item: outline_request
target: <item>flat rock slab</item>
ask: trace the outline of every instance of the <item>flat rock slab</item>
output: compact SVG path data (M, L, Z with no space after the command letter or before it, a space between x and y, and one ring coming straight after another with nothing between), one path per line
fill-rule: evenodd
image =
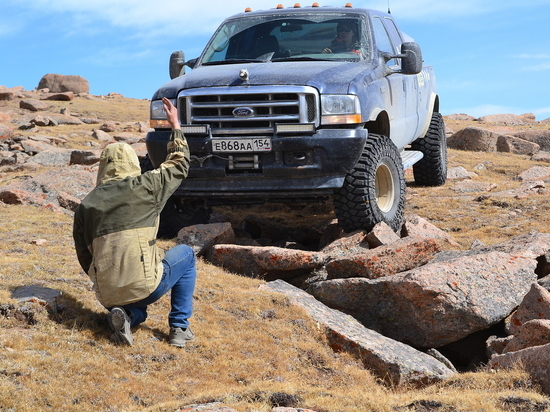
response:
M14 290L11 297L21 303L32 301L43 304L47 309L53 312L57 312L57 300L63 294L58 290L31 284L30 286L24 286Z
M261 289L283 293L295 304L305 309L312 318L324 327L331 347L337 351L343 351L351 353L363 362L364 366L384 382L391 385L414 384L425 384L439 381L451 376L455 373L444 365L444 364L433 357L404 344L388 338L363 326L354 318L339 311L329 308L304 291L289 284L282 280L276 280L260 286Z
M437 242L433 239L425 238L418 236L409 236L398 240L388 245L381 246L358 253L351 254L331 261L327 263L326 268L328 275L328 279L362 277L373 279L385 276L389 276L424 265L428 262L441 250Z
M319 252L313 252L275 247L265 247L243 246L228 244L220 244L214 246L211 251L210 256L211 263L224 268L230 271L248 276L261 278L266 280L283 279L289 279L303 274L307 274L320 267L324 262L325 255Z
M237 412L236 410L231 408L224 405L219 402L210 402L212 403L186 405L176 410L175 412Z
M537 264L536 259L514 256L501 252L491 251L486 253L432 263L409 271L376 279L357 278L326 280L311 285L310 290L315 297L330 307L342 310L358 319L362 324L391 338L418 348L435 348L454 342L475 332L486 328L506 318L519 303L536 280L535 268Z
M215 244L224 243L226 244L235 241L235 235L230 223L228 222L221 222L219 223L201 224L185 227L178 232L177 239L177 244L185 244L191 247L198 256L201 256L212 248Z

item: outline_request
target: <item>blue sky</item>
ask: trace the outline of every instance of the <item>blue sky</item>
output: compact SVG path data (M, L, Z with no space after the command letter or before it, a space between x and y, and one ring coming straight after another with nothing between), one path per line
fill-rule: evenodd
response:
M183 50L188 59L198 56L212 33L225 17L243 11L246 6L255 9L270 9L278 4L278 0L211 0L207 1L171 0L144 1L140 0L0 0L0 84L8 87L21 86L28 90L34 89L43 75L50 73L84 76L90 83L90 93L97 95L115 92L131 98L150 99L156 89L168 80L168 58L174 50ZM550 37L549 32L550 0L389 0L391 11L401 29L416 40L422 49L425 62L434 66L443 114L464 113L477 117L489 114L512 113L517 114L534 113L539 121L550 117ZM353 1L353 6L387 10L388 0ZM317 0L322 5L343 6L346 1L325 3ZM286 6L294 6L290 3L280 2Z

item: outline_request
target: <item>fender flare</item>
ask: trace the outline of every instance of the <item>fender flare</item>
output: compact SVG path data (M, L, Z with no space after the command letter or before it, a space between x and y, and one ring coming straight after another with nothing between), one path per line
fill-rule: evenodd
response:
M425 123L424 127L419 135L419 138L423 138L426 134L428 131L430 124L434 111L438 111L438 105L439 107L438 99L439 101L438 95L434 92L432 92L430 96L430 100L428 108L431 108L425 121ZM437 103L437 108L436 105L436 101Z

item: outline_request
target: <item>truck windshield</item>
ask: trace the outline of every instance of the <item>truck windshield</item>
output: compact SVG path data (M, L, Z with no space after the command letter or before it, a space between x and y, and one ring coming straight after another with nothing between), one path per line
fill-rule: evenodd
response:
M225 21L211 39L202 55L199 64L226 64L234 62L256 62L298 60L335 60L356 61L369 59L370 49L370 40L366 33L366 20L357 15L330 13L309 13L304 15L290 14L269 14L230 19Z

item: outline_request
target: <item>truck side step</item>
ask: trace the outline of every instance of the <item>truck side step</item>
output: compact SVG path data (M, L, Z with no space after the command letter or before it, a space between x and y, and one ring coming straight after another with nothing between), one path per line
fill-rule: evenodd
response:
M423 153L419 151L409 150L404 150L400 153L401 157L403 166L403 170L405 170L412 166L416 163L423 158Z

